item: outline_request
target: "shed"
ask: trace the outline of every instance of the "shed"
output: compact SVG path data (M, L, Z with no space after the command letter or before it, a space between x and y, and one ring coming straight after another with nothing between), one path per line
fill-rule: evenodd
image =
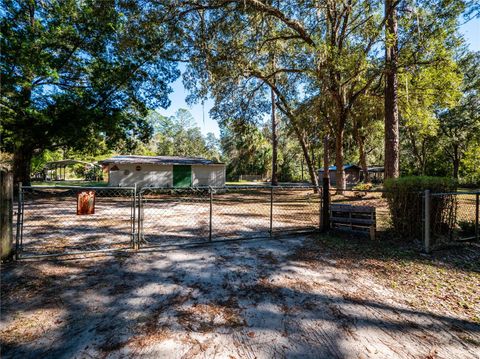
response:
M353 186L357 184L360 180L361 168L356 165L348 164L343 166L345 173L345 181L347 186ZM329 166L329 172L330 184L335 187L336 184L336 176L337 166ZM322 168L317 171L320 179L323 175L324 169Z
M108 186L134 186L136 183L138 187L198 187L202 186L223 187L225 184L225 164L203 158L195 157L159 156L138 156L131 155L127 156L115 156L100 162L104 165L104 170L108 171Z
M370 180L371 182L376 183L382 183L384 179L384 167L382 166L372 166L367 169L369 174ZM362 170L361 178L363 181L364 176Z

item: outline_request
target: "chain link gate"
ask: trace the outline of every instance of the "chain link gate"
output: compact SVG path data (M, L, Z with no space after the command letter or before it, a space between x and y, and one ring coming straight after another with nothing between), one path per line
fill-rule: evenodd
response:
M232 239L267 238L278 234L316 231L320 228L321 210L321 191L315 186L230 186L221 188L209 187L169 188L144 187L138 193L138 247L149 247L200 243Z
M19 185L16 236L16 257L53 256L128 249L135 248L136 230L136 187L113 188L109 187L76 187L58 186L54 187L40 186L25 186ZM92 214L79 214L79 196L89 196Z
M159 246L189 244L232 239L265 238L280 234L317 231L320 227L322 203L321 190L312 186L236 186L216 188L211 187L167 188L144 187L137 192L136 187L74 187L20 186L18 198L16 248L17 257L53 256L130 249ZM87 193L94 197L90 215L78 213L79 196Z

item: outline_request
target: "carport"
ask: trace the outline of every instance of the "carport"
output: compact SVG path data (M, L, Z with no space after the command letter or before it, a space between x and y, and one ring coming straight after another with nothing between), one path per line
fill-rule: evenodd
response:
M53 161L46 163L42 171L46 180L55 180L66 181L66 167L81 164L87 167L100 167L96 164L84 161L77 160L71 159L67 159L65 160Z

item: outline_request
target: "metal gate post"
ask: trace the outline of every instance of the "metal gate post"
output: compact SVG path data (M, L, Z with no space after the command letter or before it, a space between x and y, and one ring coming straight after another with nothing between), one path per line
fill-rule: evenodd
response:
M23 239L24 221L24 209L25 205L24 192L25 190L23 185L22 183L21 189L22 187L21 196L21 218L20 237L20 250L23 251Z
M323 232L327 232L330 228L330 203L329 188L330 186L329 181L329 177L323 177L322 182L322 228L321 228Z
M480 231L479 227L480 205L480 192L479 190L476 194L476 200L475 219L475 238L478 242L480 238L480 234L479 231Z
M211 186L209 186L209 241L212 241L212 228L213 202L213 190Z
M270 195L270 223L269 232L271 238L273 235L273 212L274 194L274 188L275 187L271 186Z
M137 221L137 249L140 249L140 244L143 234L143 226L142 205L142 190L141 188L138 192L137 197L137 206L138 210Z
M319 198L319 214L318 212L319 218L319 231L322 231L323 225L323 188L317 187Z
M431 233L430 228L430 200L431 202L430 194L430 190L425 190L424 195L424 217L425 215L424 222L424 249L425 253L430 253L430 237Z
M133 191L132 208L132 247L134 250L137 249L137 244L136 217L136 212L137 192L137 185L135 182Z

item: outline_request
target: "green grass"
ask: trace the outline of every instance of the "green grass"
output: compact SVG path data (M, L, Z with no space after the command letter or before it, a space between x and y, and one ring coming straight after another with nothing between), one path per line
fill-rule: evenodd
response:
M227 180L226 185L241 185L252 184L256 184L260 185L265 183L266 182L256 181L257 182L253 181L241 180L239 181L228 181Z
M32 185L39 186L72 186L93 187L104 187L108 186L108 183L103 181L93 181L73 180L68 180L64 181L32 181Z

